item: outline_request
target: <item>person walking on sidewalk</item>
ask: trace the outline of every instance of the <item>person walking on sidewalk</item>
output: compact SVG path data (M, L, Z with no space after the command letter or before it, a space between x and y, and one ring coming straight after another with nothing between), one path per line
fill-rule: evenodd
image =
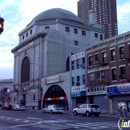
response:
M119 108L120 114L122 119L123 118L127 118L127 110L125 105L120 105Z

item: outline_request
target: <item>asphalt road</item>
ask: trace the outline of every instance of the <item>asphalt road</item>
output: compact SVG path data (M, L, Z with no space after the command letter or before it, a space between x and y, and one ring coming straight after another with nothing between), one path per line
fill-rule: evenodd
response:
M93 116L89 117L79 115L77 116L73 116L73 114L56 114L42 113L34 111L14 111L0 110L0 130L80 130L119 130L118 125L117 127L118 119L110 118L97 117Z

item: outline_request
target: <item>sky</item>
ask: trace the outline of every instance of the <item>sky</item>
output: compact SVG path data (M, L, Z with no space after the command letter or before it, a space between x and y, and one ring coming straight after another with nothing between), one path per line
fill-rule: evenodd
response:
M18 35L21 30L25 28L27 24L29 24L34 17L40 13L48 9L55 8L60 8L68 10L72 12L77 15L77 1L79 0L0 0L0 16L4 18L5 19L4 26L4 31L0 36L0 79L8 79L13 78L14 60L14 56L11 52L12 49L19 44L19 37ZM117 0L117 10L118 30L118 34L121 34L125 32L130 31L130 0Z

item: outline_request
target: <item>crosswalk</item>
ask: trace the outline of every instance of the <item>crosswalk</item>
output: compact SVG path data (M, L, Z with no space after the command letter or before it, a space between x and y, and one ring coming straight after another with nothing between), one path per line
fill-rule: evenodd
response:
M25 123L31 123L31 125L33 121L33 125L39 124L44 125L48 124L60 126L60 125L66 127L64 126L74 128L80 130L78 129L82 130L86 130L88 129L92 130L90 129L95 130L93 129L97 130L106 129L110 129L108 130L113 129L111 130L118 128L117 123L118 122L111 122L113 121L109 122L86 122L82 123L82 122L73 123L69 123L69 121L60 119L56 120L35 120L37 119L32 120L30 120L34 118L22 119L15 118L0 116L0 118L5 118L7 120L13 120L17 122L20 122L18 121ZM66 123L65 124L65 125L62 124Z
M90 122L85 122L87 123L79 123L71 124L67 124L65 125L71 126L78 129L81 128L79 129L84 128L85 128L88 129L86 128L91 129L98 129L96 130L104 129L108 129L117 128L118 127L116 122L92 122L94 123Z

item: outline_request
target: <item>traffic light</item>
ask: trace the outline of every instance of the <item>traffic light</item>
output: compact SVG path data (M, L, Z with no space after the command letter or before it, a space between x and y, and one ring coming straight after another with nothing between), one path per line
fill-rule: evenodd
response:
M4 19L0 17L0 35L4 30Z

